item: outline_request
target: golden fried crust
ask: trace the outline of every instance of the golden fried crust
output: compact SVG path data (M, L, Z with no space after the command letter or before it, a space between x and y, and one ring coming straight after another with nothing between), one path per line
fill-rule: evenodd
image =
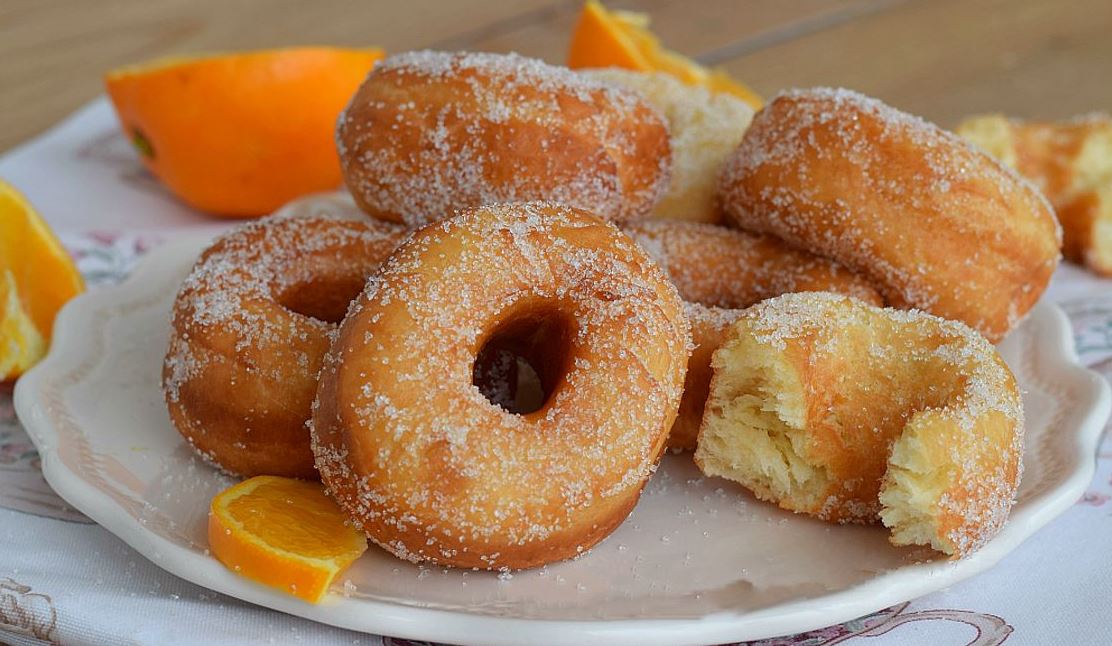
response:
M895 544L927 544L954 556L966 555L997 533L1008 515L1021 474L1023 410L1015 379L991 344L966 325L918 312L876 308L851 298L823 293L799 293L769 299L743 313L711 360L714 372L695 461L705 473L733 479L784 508L839 522L874 522L881 518L892 530Z
M683 393L678 413L668 436L668 448L675 450L691 451L695 450L712 377L711 360L713 353L726 338L732 324L743 314L745 310L710 307L688 302L685 306L694 345L688 364Z
M265 474L317 479L306 425L317 384L317 376L337 323L371 274L405 236L404 228L390 223L349 221L315 216L266 218L244 226L218 239L203 253L182 286L175 301L169 345L162 372L163 389L171 419L178 430L202 456L232 474L246 476Z
M1034 187L992 158L929 123L851 91L819 88L787 92L773 99L757 116L723 171L719 189L725 211L740 228L776 235L792 245L830 258L869 277L892 305L917 307L943 317L963 321L994 341L1001 339L1038 300L1058 263L1061 235L1053 211Z
M669 448L694 450L711 376L710 357L741 310L767 298L797 291L827 291L855 296L871 304L880 305L883 301L868 281L827 259L794 249L774 238L707 224L663 220L629 225L623 228L666 272L685 301L695 346L690 359L680 411L669 437Z
M463 567L526 568L578 555L609 534L628 515L657 462L680 400L690 339L680 297L657 266L632 242L611 225L583 211L547 202L483 207L421 229L391 257L352 308L325 363L312 424L317 465L329 492L375 542L401 558ZM473 367L481 348L494 339L512 344L536 366L548 396L539 410L525 414L512 414L485 398L473 383Z
M478 53L413 52L390 57L378 64L354 96L338 123L337 140L345 181L359 206L374 217L418 226L448 217L459 209L497 202L551 200L590 210L606 219L623 222L644 218L668 187L671 156L668 132L662 117L636 94L601 84L562 68L519 56Z
M1036 184L1054 206L1063 229L1063 252L1067 258L1103 275L1112 276L1112 118L1105 114L1095 114L1063 122L1026 122L1007 118L1001 115L989 115L968 119L959 126L958 133L1000 159Z

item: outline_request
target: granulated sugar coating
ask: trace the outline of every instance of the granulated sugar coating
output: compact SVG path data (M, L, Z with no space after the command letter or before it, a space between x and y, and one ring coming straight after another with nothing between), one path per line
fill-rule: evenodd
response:
M376 543L403 559L485 569L524 568L576 556L609 534L628 514L659 458L679 402L691 339L678 293L654 262L615 227L581 211L548 202L482 207L418 230L387 262L353 306L325 363L312 424L317 466L330 492ZM540 409L520 416L484 398L473 382L475 357L491 338L531 358L548 395Z
M826 293L800 293L767 300L747 310L733 326L711 363L716 369L695 459L704 473L732 478L785 508L840 522L883 522L893 530L892 540L896 545L921 544L961 557L982 545L1002 528L1012 505L1022 471L1023 409L1015 379L991 344L969 327L915 310L902 311L872 307L857 300Z
M663 118L635 93L611 87L563 68L515 55L423 51L395 55L378 64L340 117L336 137L346 183L360 207L375 217L417 226L449 217L459 209L499 202L549 200L584 208L606 219L621 222L644 218L668 188L671 159L669 137Z
M1004 336L1038 300L1059 260L1061 233L1051 207L1037 190L999 162L933 125L852 91L822 88L784 92L772 100L757 116L723 171L719 187L724 209L740 228L776 235L792 245L831 258L870 278L893 305L919 308L969 324L994 342Z
M869 281L828 259L795 249L772 237L708 224L674 221L653 221L624 226L623 230L639 244L665 270L684 300L708 306L728 308L745 308L762 300L785 293L801 291L831 291L857 297L873 304L881 304L880 296Z
M629 225L623 228L666 272L687 304L686 312L690 320L695 347L690 359L681 407L669 439L669 448L694 449L711 378L710 357L741 310L767 298L797 291L829 291L854 296L872 304L882 304L881 297L868 281L827 259L794 249L772 237L728 229L715 225L675 221L654 221Z
M175 301L169 347L163 367L163 387L172 422L202 456L231 473L246 476L264 474L316 478L306 425L319 371L339 319L352 298L359 294L367 278L407 235L403 227L388 223L339 219L316 215L307 217L272 217L252 222L220 237L204 252L184 282Z

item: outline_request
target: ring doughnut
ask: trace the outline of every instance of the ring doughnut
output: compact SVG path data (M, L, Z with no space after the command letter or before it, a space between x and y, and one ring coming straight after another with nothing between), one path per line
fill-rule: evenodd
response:
M733 95L686 84L671 74L660 72L641 72L616 68L584 70L580 73L603 82L638 92L665 117L670 132L672 156L671 178L668 190L650 213L649 218L721 223L722 215L717 196L717 178L726 159L738 145L754 114L753 108Z
M371 274L407 234L401 226L383 222L347 220L315 215L303 217L272 217L252 222L222 236L204 251L181 287L174 304L169 346L161 374L164 394L172 422L198 453L225 471L242 477L265 474L317 479L306 425L317 384L317 376L337 323Z
M1034 187L999 162L933 125L849 90L817 89L788 91L774 98L754 119L740 146L726 163L720 183L723 208L740 228L775 235L792 245L832 259L872 280L891 305L917 308L971 325L995 343L1014 327L1044 291L1060 257L1061 233L1050 205Z
M659 458L680 399L690 339L679 296L655 263L615 227L583 211L549 202L486 206L420 229L382 266L344 321L323 369L312 425L317 466L331 494L373 541L402 559L485 569L525 568L578 555L609 534L628 515ZM512 414L482 395L472 380L477 355L491 342L530 359L547 393L537 411Z
M628 225L624 229L665 271L684 300L695 346L689 360L683 398L669 437L669 448L694 450L711 379L710 357L724 338L731 323L748 307L764 299L786 293L804 291L827 291L854 296L872 304L883 304L880 296L867 281L829 260L791 248L774 238L708 224L660 220Z
M391 56L378 64L354 96L338 123L337 140L345 181L360 208L377 218L418 226L450 216L458 209L500 202L551 200L582 208L620 223L645 217L667 188L671 163L668 132L660 115L634 93L609 86L563 68L515 55L423 51Z
M704 473L730 478L783 508L833 521L870 523L879 520L892 529L892 543L929 545L953 557L968 554L997 533L1008 516L1022 470L1023 410L1015 379L993 346L968 326L920 312L877 308L855 299L824 293L799 293L769 299L744 312L712 359L714 373L695 460Z

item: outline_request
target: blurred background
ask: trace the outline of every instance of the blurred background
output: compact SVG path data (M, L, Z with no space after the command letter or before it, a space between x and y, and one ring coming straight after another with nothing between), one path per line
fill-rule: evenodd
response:
M1019 117L1060 118L1112 106L1112 0L663 0L613 1L607 7L647 12L664 45L710 65L718 65L766 96L783 87L823 84L852 87L949 127L971 112L1002 111ZM101 76L108 69L162 55L261 48L297 44L376 45L390 52L421 48L515 51L557 63L564 62L570 33L582 3L578 0L369 1L235 0L3 0L0 4L0 151L6 150L50 126L102 91Z

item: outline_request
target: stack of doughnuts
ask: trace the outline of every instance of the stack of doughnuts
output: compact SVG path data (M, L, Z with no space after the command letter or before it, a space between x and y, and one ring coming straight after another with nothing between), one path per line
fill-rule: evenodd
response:
M576 72L513 55L416 52L387 58L372 71L337 122L337 141L345 182L360 212L356 218L271 216L222 236L201 256L177 296L162 381L173 424L204 457L231 474L316 478L372 541L401 559L483 569L527 568L580 555L615 529L631 511L666 447L691 451L705 473L731 478L786 508L839 522L885 522L897 544L925 544L956 557L967 554L999 530L1018 480L1023 421L1013 378L990 344L1011 330L1039 297L1057 262L1061 233L1039 192L994 161L931 125L848 91L815 90L784 93L756 115L717 94L680 92L670 76L608 71ZM973 487L983 468L1004 474L989 488Z

